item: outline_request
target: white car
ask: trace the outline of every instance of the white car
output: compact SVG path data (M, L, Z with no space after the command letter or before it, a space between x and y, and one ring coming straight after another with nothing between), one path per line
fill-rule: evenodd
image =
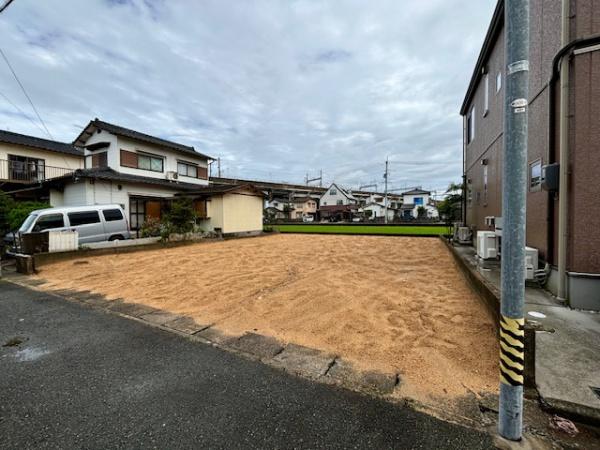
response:
M126 239L130 238L129 225L123 209L120 205L96 205L92 206L68 207L60 207L37 210L30 213L17 232L21 234L36 232L69 230L78 232L79 244L85 243Z
M314 222L314 216L310 215L304 215L302 218L303 222Z

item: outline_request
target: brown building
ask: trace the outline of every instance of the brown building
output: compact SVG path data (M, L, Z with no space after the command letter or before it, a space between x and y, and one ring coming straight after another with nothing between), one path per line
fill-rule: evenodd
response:
M566 118L563 123L566 165L568 171L565 196L567 209L564 232L566 248L563 283L563 293L573 307L600 309L600 185L597 180L600 173L600 2L596 0L570 0L564 21L561 0L530 0L529 111L527 223L527 246L538 248L541 261L550 263L552 270L547 288L556 293L560 290L559 251L559 213L561 199L557 190L545 189L542 166L561 162L561 77L568 82ZM502 171L505 86L504 0L500 0L497 5L460 111L464 121L465 224L475 231L489 229L485 222L486 216L502 217ZM564 41L562 35L563 26L566 31Z

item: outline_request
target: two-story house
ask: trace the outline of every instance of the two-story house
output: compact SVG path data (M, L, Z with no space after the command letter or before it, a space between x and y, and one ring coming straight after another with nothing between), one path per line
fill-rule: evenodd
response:
M306 195L302 195L297 197L295 195L292 199L292 209L290 213L290 219L295 220L299 220L309 216L315 218L317 213L318 207L318 196Z
M530 3L530 14L528 128L526 241L528 246L538 249L541 261L549 263L552 269L548 287L551 291L567 298L572 306L590 309L600 309L600 235L597 231L600 214L600 186L596 180L600 166L600 81L600 9L593 7L589 0L570 0L563 15L561 2L553 0L540 0ZM474 231L487 229L486 217L502 217L502 170L506 72L505 51L504 1L499 0L471 78L460 112L463 117L463 151L465 190L465 223ZM544 190L543 167L558 163L563 177L556 186ZM561 83L568 86L561 105Z
M82 150L85 168L45 181L40 188L47 189L51 206L72 206L102 204L119 204L124 208L132 230L139 230L143 223L150 218L160 219L175 197L183 195L193 198L200 225L207 231L216 229L225 233L236 233L262 230L263 193L249 185L217 187L209 186L208 167L212 158L195 150L194 148L95 119L90 122L72 144Z
M1 189L5 191L15 190L27 184L38 183L48 179L65 175L84 167L83 151L72 144L49 140L2 130L0 130L0 177Z
M402 203L401 208L402 219L420 218L420 211L423 211L421 218L435 218L439 217L439 213L431 196L431 192L418 188L416 188L402 193Z
M378 220L384 218L387 210L388 221L394 220L399 213L400 197L396 194L387 194L387 200L385 194L377 193L372 193L364 197L359 210L368 220ZM359 199L359 193L353 194Z
M358 211L358 201L351 193L346 191L335 183L333 183L321 196L319 202L319 207L318 211L321 219L328 219L351 220L353 215Z
M291 207L290 204L290 196L288 195L284 197L280 196L273 196L271 195L265 199L264 217L269 221L276 220L289 219Z

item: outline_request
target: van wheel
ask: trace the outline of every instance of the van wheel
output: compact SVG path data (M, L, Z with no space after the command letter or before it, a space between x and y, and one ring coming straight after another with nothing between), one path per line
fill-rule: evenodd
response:
M124 237L121 235L112 235L114 236L110 236L109 241L124 240Z

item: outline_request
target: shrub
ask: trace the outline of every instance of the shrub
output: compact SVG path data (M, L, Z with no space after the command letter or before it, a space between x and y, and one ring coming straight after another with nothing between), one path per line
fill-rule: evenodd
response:
M195 223L196 215L192 199L183 197L184 198L178 198L172 202L170 212L166 215L166 219L173 228L173 232L180 233L187 233L192 231Z
M151 237L157 237L161 235L162 222L155 218L147 218L140 228L140 235L142 238Z
M39 209L49 208L50 206L47 202L33 201L16 201L14 200L3 192L0 192L0 232L4 234L8 232L17 230L32 211Z

